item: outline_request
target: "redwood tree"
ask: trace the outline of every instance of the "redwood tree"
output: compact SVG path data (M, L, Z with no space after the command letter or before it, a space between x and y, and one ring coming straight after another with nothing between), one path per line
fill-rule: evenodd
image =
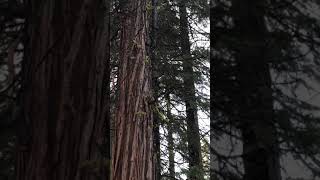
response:
M150 68L151 64L150 59L147 55L146 47L147 33L147 19L146 10L147 0L129 0L127 1L121 1L121 25L120 48L121 49L119 63L118 90L118 103L115 114L115 137L113 147L113 174L112 180L150 180L154 179L153 164L153 127L151 103L151 79Z
M29 0L26 8L28 12L26 32L28 37L25 43L25 50L23 66L22 100L22 107L20 123L24 133L18 132L20 135L17 147L17 164L16 168L17 180L45 180L49 179L56 180L79 180L108 179L108 171L109 157L108 135L104 130L108 128L107 111L107 92L108 86L107 79L108 73L107 69L108 59L108 33L106 13L108 8L104 0L84 0L76 1L66 0L44 1Z

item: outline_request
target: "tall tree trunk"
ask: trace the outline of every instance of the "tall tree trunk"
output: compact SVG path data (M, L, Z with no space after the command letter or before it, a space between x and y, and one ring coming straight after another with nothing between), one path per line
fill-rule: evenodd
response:
M234 15L235 30L239 35L239 39L238 53L236 53L236 57L238 68L240 95L238 104L240 112L240 128L242 132L243 142L243 157L245 172L244 180L280 180L280 172L279 157L277 145L277 137L275 127L273 111L273 102L270 71L266 57L266 43L265 38L267 34L267 30L264 19L264 7L266 4L266 0L262 0L250 1L251 0L238 1L234 0L232 7Z
M104 80L106 73L108 61L107 57L109 52L106 48L109 33L106 24L106 5L104 0L86 0L74 1L66 0L42 1L30 0L27 7L29 11L27 21L27 29L28 39L25 45L25 55L23 71L24 76L22 87L23 92L22 101L23 108L22 112L24 117L21 122L26 133L19 137L17 148L17 164L16 168L17 180L79 180L108 179L108 165L110 161L101 153L109 153L105 130L107 118L107 91L108 84ZM102 152L103 147L107 151Z
M214 152L214 143L215 139L214 134L214 124L215 120L214 115L214 110L213 112L214 106L215 108L213 101L214 103L215 98L214 97L214 89L216 85L215 83L216 81L212 78L210 78L210 124L210 145L209 149L210 157L210 169L209 167L210 175L210 180L217 180L216 175L216 174L214 171L214 161L213 161L215 157ZM210 77L215 77L214 75L215 71L212 69L216 66L214 66L214 61L212 56L214 48L213 44L214 40L213 32L214 28L213 21L214 17L213 4L213 0L210 0L210 46Z
M153 130L154 136L154 149L155 159L154 163L155 171L155 180L160 180L161 178L161 159L160 140L160 116L158 110L159 103L158 99L159 95L159 83L158 78L159 74L158 70L159 64L158 60L156 57L157 40L158 18L158 9L157 11L158 4L158 0L152 0L152 10L150 40L150 57L152 64L152 84L154 100L153 116L154 120Z
M213 78L210 78L210 123L210 145L209 149L210 157L210 169L209 167L210 175L210 180L217 180L216 175L214 171L214 161L213 161L215 157L214 152L214 140L215 142L214 133L214 120L215 122L214 114L213 110L215 106L214 105L213 100L214 102L214 90L215 84ZM214 61L212 56L214 47L213 44L214 39L213 32L214 23L212 22L213 20L214 15L213 6L213 0L210 0L210 77L214 77L214 73L213 68L214 68L213 63Z
M167 92L166 97L167 108L166 110L168 122L167 127L168 133L167 137L168 145L168 151L169 169L169 179L175 180L175 162L174 147L173 130L173 120L174 122L171 112L171 100L169 92L168 94Z
M197 114L197 109L195 93L195 87L193 67L193 60L191 54L191 49L190 45L188 25L187 10L185 3L186 2L182 0L179 4L180 20L181 45L183 61L183 78L185 90L184 93L184 99L186 107L187 134L189 154L189 166L191 173L190 178L191 180L198 179L196 180L203 179L203 174L201 150L199 128Z
M113 180L154 180L153 158L153 121L151 105L151 78L150 69L151 65L150 60L147 56L146 51L147 30L146 27L147 22L146 9L146 0L131 0L125 1L121 5L122 16L121 25L120 49L122 50L120 54L118 86L119 90L118 103L115 118L115 141L113 147Z

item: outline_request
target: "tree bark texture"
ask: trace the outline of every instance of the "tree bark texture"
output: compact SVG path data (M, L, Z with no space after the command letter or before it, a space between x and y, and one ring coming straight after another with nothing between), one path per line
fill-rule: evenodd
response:
M195 87L193 65L193 60L191 54L191 50L189 36L189 30L187 14L187 9L185 3L185 1L181 1L179 4L180 21L181 45L183 61L183 78L185 90L184 92L184 99L186 107L187 134L189 154L189 167L191 171L195 171L199 175L194 175L191 174L189 178L193 180L197 179L198 180L203 178L202 169L202 160L200 138L198 121L197 112L197 107L195 93L196 92Z
M238 39L240 43L238 45L238 50L236 54L236 59L238 66L238 71L240 94L238 100L240 120L240 127L243 139L243 157L245 172L244 180L280 180L280 174L279 155L273 111L273 102L270 70L266 56L267 51L265 38L267 34L267 30L264 18L264 8L266 1L262 0L251 1L249 0L241 1L234 0L232 7L233 15L235 26L235 32L240 33Z
M155 178L153 164L153 115L151 107L151 76L150 72L151 64L150 60L147 56L146 48L147 32L146 0L130 0L124 1L121 7L122 14L121 21L121 31L120 48L122 51L120 54L119 71L118 86L119 87L118 102L115 118L115 139L113 147L113 180L152 180Z
M77 1L65 0L46 1L34 0L28 0L27 37L25 55L23 71L24 77L22 86L23 94L22 98L23 104L23 122L26 133L19 140L17 147L17 164L16 168L17 180L79 180L108 179L108 168L110 163L106 132L108 108L107 93L108 84L106 81L108 61L107 57L109 52L106 46L108 42L108 34L105 0L81 0Z

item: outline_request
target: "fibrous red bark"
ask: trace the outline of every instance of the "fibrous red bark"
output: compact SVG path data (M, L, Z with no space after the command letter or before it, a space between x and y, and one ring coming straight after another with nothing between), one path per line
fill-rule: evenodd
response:
M152 131L153 127L151 103L151 80L150 69L151 63L147 55L146 46L147 21L146 10L146 0L131 0L123 2L121 5L122 16L121 23L121 34L120 47L121 51L120 56L118 86L119 87L118 102L115 118L115 136L113 148L113 180L150 180L154 179L153 162L153 135Z

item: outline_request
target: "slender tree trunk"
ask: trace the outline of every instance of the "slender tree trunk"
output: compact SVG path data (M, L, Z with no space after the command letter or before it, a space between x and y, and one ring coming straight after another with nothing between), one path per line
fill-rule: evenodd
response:
M146 13L146 0L130 0L124 1L121 5L122 16L121 25L120 49L122 50L120 54L118 86L119 90L118 103L115 118L115 140L113 148L113 180L152 180L155 178L153 166L153 122L151 104L151 78L150 69L151 65L150 60L147 56L146 47L146 42L147 38L146 31L147 18Z
M188 146L189 152L189 167L191 171L190 180L196 179L198 180L203 179L202 166L202 161L200 139L199 128L197 114L197 108L195 94L195 87L193 67L193 61L191 55L191 47L190 47L187 12L185 1L180 1L179 5L180 19L181 46L183 59L183 71L184 75L183 76L185 90L184 93L184 99L186 106L187 131Z
M159 105L158 97L159 91L158 93L159 83L158 78L159 74L158 70L159 64L158 60L156 57L157 40L158 18L158 12L157 8L158 4L158 0L152 0L152 11L151 24L150 43L151 41L150 50L150 57L152 64L152 85L154 97L154 104L153 113L154 123L153 127L154 139L154 151L155 159L154 163L155 169L155 180L160 180L161 178L161 165L160 134L160 117L157 109Z
M273 117L273 102L270 71L266 57L266 50L265 39L267 31L264 19L264 12L265 0L257 0L255 1L246 0L239 2L233 0L233 8L235 27L235 31L239 33L239 48L236 57L238 65L239 82L240 90L239 105L240 109L240 127L242 132L243 142L243 157L245 172L244 180L281 180L280 175L279 154L277 146L277 137Z
M27 132L18 138L17 153L16 180L80 180L107 179L109 160L101 154L103 148L108 148L105 130L107 118L107 84L104 80L108 60L106 56L109 52L106 46L108 39L108 28L106 28L106 3L101 0L87 0L73 1L67 0L41 1L29 0L28 4L29 16L27 20L27 29L28 39L25 45L25 55L23 71L24 78L22 86L23 94L22 98L23 110L23 129Z
M167 137L168 145L168 151L169 169L169 179L175 180L175 162L174 147L173 130L173 120L174 122L171 112L171 100L170 95L168 92L166 95L167 110L166 108L167 114L168 123L167 127L168 133Z
M215 141L214 134L214 123L215 121L214 114L213 110L215 106L214 105L213 100L214 102L214 96L213 98L214 93L215 81L212 79L214 78L210 78L210 146L209 150L210 154L210 170L209 168L210 174L210 180L217 180L216 175L214 171L214 161L213 161L215 157L214 152L214 144L213 142ZM213 70L214 66L213 64L214 61L212 56L214 48L213 43L214 39L213 32L214 23L212 22L213 20L214 15L213 6L213 0L210 0L210 77L212 77L213 77L215 72Z

